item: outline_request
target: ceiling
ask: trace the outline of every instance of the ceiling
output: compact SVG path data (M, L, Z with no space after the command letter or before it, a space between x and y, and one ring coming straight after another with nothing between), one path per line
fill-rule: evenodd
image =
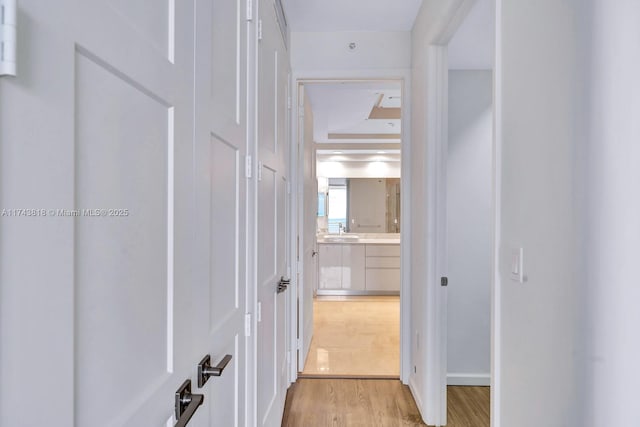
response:
M407 31L411 30L421 4L422 0L286 0L282 0L283 5L291 31L307 32L344 31Z
M305 83L305 92L309 98L313 112L314 120L314 139L316 143L370 143L400 143L401 125L400 113L401 101L401 89L400 82L353 82L331 83Z

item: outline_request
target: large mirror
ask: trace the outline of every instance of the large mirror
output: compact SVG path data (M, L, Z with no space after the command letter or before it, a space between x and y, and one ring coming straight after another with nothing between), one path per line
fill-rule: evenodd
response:
M332 233L400 233L401 204L400 185L400 178L319 178L318 198L318 231Z

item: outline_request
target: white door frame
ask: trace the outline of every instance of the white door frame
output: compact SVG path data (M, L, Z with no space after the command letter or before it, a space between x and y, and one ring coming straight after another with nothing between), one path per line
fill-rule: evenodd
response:
M493 86L494 95L493 104L493 155L492 182L493 196L492 205L493 209L492 240L491 319L491 427L499 427L501 423L501 329L501 294L500 265L501 213L502 151L502 86L501 82L502 76L502 33L500 24L502 13L502 0L493 0L494 6L494 45Z
M303 247L303 242L298 242L298 236L302 231L298 229L302 223L301 218L303 198L301 186L303 182L300 172L298 122L297 117L298 113L297 104L299 84L308 83L323 83L349 81L353 82L364 81L399 81L402 88L402 113L401 162L402 166L401 185L403 196L401 200L401 222L402 226L401 251L400 334L400 379L404 384L408 384L410 373L410 346L411 342L410 313L410 271L411 249L411 181L410 159L411 155L411 69L393 69L376 71L362 70L350 70L319 72L315 71L305 72L294 70L291 91L293 102L291 126L292 146L290 160L291 164L290 175L292 179L292 187L297 190L292 191L291 214L291 248ZM290 313L292 326L299 325L298 306L298 285L297 281L291 285ZM292 281L302 276L304 266L297 261L297 250L291 252ZM298 346L298 328L291 327L291 348L295 350ZM290 382L296 382L298 375L298 363L291 363Z
M427 235L432 236L426 243L427 268L426 287L426 343L425 348L426 358L425 377L426 391L425 396L426 410L432 412L423 415L428 423L432 422L438 426L447 424L447 289L440 286L440 277L447 276L446 215L446 193L448 130L448 66L446 45L434 45L428 45L426 99L427 109L426 126L427 141L426 158L426 207Z
M434 238L427 242L427 266L431 266L427 279L427 318L426 322L427 348L426 401L436 425L447 425L447 310L442 308L447 306L447 289L440 289L440 276L447 276L446 265L446 192L448 133L448 44L477 0L462 0L452 7L451 19L440 28L432 43L427 46L427 84L424 95L428 106L427 120L427 156L426 160L427 174L427 230ZM500 287L499 272L501 153L500 117L501 112L500 93L501 58L500 51L501 35L499 21L502 0L493 0L495 7L495 53L494 64L494 130L492 152L492 204L493 208L492 221L491 344L491 427L500 427L499 415L500 411Z

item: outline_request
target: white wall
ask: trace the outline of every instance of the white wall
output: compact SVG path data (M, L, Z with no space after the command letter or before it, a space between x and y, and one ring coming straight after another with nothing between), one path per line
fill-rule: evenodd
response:
M493 92L491 71L449 71L449 126L447 177L447 270L449 279L447 320L448 330L448 343L447 364L449 385L490 385L490 349L491 335L490 312L491 305L492 197L492 155L493 125L492 102Z
M401 175L401 162L384 162L380 161L370 162L365 162L317 161L317 174L319 177L334 178L399 178Z
M540 414L545 414L544 426L565 426L640 425L636 388L640 380L640 340L637 330L640 320L640 289L637 271L640 242L640 143L640 90L637 77L640 73L639 28L640 3L632 0L547 1L531 2L502 1L501 38L502 78L498 81L502 94L502 188L501 259L502 371L501 426L538 426ZM518 246L524 247L526 281L524 285L509 281L508 249Z
M487 70L493 68L494 50L494 34L495 22L494 15L493 0L476 0L476 4L472 8L460 27L456 32L448 45L448 57L449 69L458 70Z
M410 53L410 32L291 32L291 61L293 70L309 70L316 73L322 70L361 69L394 69L409 68L411 60ZM351 42L356 43L356 47L353 51L348 47Z
M633 0L593 0L576 7L589 8L589 34L593 43L589 48L590 79L585 88L590 92L587 133L589 144L580 143L574 152L579 156L588 148L588 162L581 177L586 184L582 190L588 199L586 207L589 211L586 230L586 270L578 292L584 292L586 282L588 297L586 311L588 315L587 327L589 339L586 356L587 395L584 406L586 412L583 425L590 427L609 425L639 426L640 422L637 387L640 382L640 279L638 273L640 257L640 113L640 52L638 45L640 38L640 2Z
M584 421L584 358L585 334L583 317L585 313L585 285L578 275L585 265L580 255L584 211L580 208L583 183L576 176L584 147L584 129L589 123L583 110L588 74L580 54L589 35L579 16L585 5L583 0L499 1L501 15L498 19L498 101L501 112L497 125L501 140L501 175L499 287L500 343L500 391L498 416L501 426L535 427L542 424L548 427L582 426ZM524 284L510 278L511 251L521 246L524 250ZM626 420L619 425L638 425ZM610 424L610 420L597 425Z

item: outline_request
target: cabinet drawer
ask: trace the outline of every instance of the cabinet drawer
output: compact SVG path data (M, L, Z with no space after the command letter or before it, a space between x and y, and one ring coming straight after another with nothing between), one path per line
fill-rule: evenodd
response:
M371 256L376 257L400 257L400 245L366 245L366 256L369 257Z
M400 269L368 269L366 271L366 290L373 291L400 291Z
M366 268L393 268L400 269L400 257L377 257L367 256L366 259Z

